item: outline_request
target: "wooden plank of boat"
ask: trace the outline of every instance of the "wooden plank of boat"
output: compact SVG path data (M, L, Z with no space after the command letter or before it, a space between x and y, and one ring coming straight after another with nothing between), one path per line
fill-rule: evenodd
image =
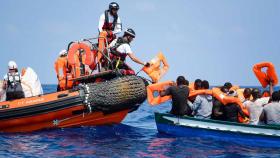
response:
M216 131L228 133L234 133L250 135L254 135L270 137L275 137L280 138L280 126L272 125L251 125L238 123L222 121L206 119L198 119L186 116L178 117L170 114L156 113L155 112L155 117L159 132L165 132L164 129L158 127L161 123L162 124L174 126L174 128L179 127L180 127L205 130L212 131Z

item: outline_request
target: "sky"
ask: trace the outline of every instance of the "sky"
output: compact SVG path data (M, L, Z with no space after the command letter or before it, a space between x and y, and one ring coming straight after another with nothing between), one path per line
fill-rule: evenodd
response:
M266 61L272 62L275 66L277 73L280 74L280 0L274 0L168 0L140 0L136 1L128 0L115 1L120 5L119 15L124 29L130 27L136 31L136 37L130 46L137 57L143 61L149 61L161 50L169 62L170 68L161 81L168 80L175 80L178 75L184 75L190 82L198 78L208 80L211 85L220 85L227 81L231 82L236 85L260 85L253 73L252 68L255 63ZM111 1L103 0L37 0L11 0L0 2L0 76L7 72L7 64L9 60L15 60L20 68L31 67L37 72L42 83L49 84L57 83L54 67L54 62L60 50L67 48L68 43L85 38L97 37L98 33L97 29L99 17L107 8ZM128 59L129 64L137 71L142 67ZM147 76L141 71L140 75Z

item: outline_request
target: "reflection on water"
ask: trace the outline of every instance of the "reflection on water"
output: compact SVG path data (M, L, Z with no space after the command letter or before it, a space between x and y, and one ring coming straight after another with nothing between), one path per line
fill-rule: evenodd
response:
M93 127L87 127L64 129L52 130L37 132L26 134L1 134L0 136L1 144L0 157L8 156L23 157L35 156L38 157L70 157L74 156L83 157L90 157L94 156L99 157L168 157L217 157L226 155L232 157L280 157L280 149L274 149L253 147L238 145L229 142L217 141L209 139L208 140L197 138L173 137L162 134L158 134L156 130L152 129L144 129L121 124L120 125Z

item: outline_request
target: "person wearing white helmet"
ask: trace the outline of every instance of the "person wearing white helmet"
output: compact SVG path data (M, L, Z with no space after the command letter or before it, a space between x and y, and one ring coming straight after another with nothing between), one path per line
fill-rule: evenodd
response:
M57 76L58 82L57 91L64 90L66 89L66 86L67 82L66 84L67 68L67 52L66 50L62 50L59 52L59 56L56 60L54 65Z
M19 72L18 71L18 67L15 61L9 61L8 66L8 72L4 77L4 84L3 89L6 89L6 99L7 101L10 100L24 98L24 93L22 89L21 82L21 76Z
M67 54L67 50L64 49L60 51L59 54L60 57L68 55Z
M133 29L129 28L123 33L125 34L117 39L116 39L110 43L109 47L110 49L110 53L113 55L111 56L113 63L113 69L118 68L116 69L121 69L126 70L122 72L125 74L135 74L135 73L125 62L127 56L129 56L131 60L135 62L144 66L149 66L149 63L147 62L144 63L135 56L131 49L130 44L136 36L135 32Z
M98 28L99 33L101 33L103 31L107 31L108 35L109 41L110 42L114 39L116 38L116 34L120 33L122 30L122 26L121 21L118 15L118 11L120 7L119 7L118 3L114 2L111 2L109 5L109 9L107 10L100 16Z

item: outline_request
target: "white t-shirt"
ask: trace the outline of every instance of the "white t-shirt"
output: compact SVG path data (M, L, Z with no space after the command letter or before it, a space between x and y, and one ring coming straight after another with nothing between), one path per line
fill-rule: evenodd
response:
M121 32L122 28L121 21L119 17L118 16L117 22L113 31L113 34L117 34ZM99 32L102 32L103 30L102 28L105 22L105 13L104 13L100 16L98 28ZM109 12L108 15L108 19L109 23L113 23L114 19L114 18Z
M268 104L270 98L268 97L263 97L265 98L260 98L253 102L251 101L247 101L243 103L246 108L248 109L250 116L250 124L258 125L259 123L259 119L261 114L263 110L263 106L267 104Z
M122 44L117 48L117 51L121 53L132 54L132 51L130 45L126 43ZM116 39L112 41L109 46L110 48L116 45L117 39Z

